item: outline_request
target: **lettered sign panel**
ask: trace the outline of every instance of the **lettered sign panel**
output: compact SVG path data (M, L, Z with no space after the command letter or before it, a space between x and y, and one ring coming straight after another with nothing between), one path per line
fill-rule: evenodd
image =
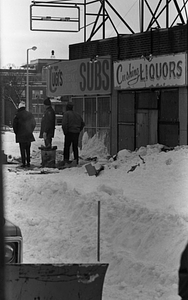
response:
M143 88L162 87L175 86L182 86L186 85L186 53L154 57L148 57L148 59L145 57L139 59L114 62L114 88L118 90L130 89Z
M53 64L48 67L47 78L47 93L48 97L52 96L75 95L105 94L111 93L111 61L110 56L106 57L99 57L94 61L90 61L90 59L85 59L65 61Z

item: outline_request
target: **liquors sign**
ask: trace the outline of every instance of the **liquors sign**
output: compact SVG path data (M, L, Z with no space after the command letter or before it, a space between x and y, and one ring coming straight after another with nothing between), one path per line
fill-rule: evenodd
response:
M48 68L47 77L47 95L49 96L76 95L104 94L111 93L111 61L110 56L105 58L101 57L97 58L95 62L88 59L75 60L69 61L64 61L50 65Z
M128 60L116 62L114 64L114 88L120 90L124 89L147 88L157 87L180 86L184 86L186 83L186 58L185 54L178 54L176 55L172 55L153 57L151 56L149 61L144 57L139 59L133 60Z

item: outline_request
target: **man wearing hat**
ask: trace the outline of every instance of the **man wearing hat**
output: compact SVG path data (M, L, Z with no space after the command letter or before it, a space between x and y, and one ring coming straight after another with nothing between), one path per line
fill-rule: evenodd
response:
M21 101L18 107L17 113L16 114L13 120L13 129L16 136L16 143L19 143L21 156L22 163L21 167L25 167L27 163L28 168L30 165L30 154L31 142L35 141L33 134L34 129L36 125L36 122L34 117L32 113L25 110L25 102Z
M73 149L74 159L78 165L79 156L78 153L78 145L79 135L83 128L84 128L85 124L81 116L81 115L74 111L73 110L73 105L70 101L66 106L66 111L63 116L62 121L62 128L65 136L64 149L64 162L67 163L69 162L70 148L71 144Z
M55 127L55 112L51 105L51 102L49 98L48 98L44 100L45 111L41 121L41 128L39 138L43 138L44 139L45 147L47 148L51 148L52 146L52 138L54 137Z

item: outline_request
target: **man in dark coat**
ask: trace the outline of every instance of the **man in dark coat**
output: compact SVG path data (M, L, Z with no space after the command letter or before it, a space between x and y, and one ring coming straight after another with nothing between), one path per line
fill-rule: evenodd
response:
M45 111L41 121L41 128L39 138L43 138L44 139L45 147L47 148L51 148L52 146L52 138L54 137L55 127L55 112L51 105L51 102L49 98L48 98L44 100Z
M79 135L83 128L84 128L85 124L81 116L77 112L73 111L73 105L72 103L68 103L66 107L66 111L63 116L62 121L62 128L65 136L64 151L64 159L65 163L69 162L70 149L71 143L73 149L74 159L78 165L79 158L78 151L78 145Z
M178 295L180 296L182 300L188 300L188 244L187 244L181 255L179 271L179 280Z
M21 101L18 107L18 110L13 120L13 129L16 136L16 143L19 143L21 156L22 164L21 166L24 167L26 166L26 162L28 167L30 166L30 154L31 142L35 141L33 133L36 123L35 119L32 113L25 110L25 102Z

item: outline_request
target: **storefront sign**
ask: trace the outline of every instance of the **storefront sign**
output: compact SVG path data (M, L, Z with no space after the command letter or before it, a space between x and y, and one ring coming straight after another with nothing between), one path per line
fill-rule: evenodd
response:
M149 61L144 57L140 59L132 60L119 61L114 63L114 88L120 90L125 89L129 89L159 87L178 86L182 86L186 84L186 60L185 53L182 54L172 55L153 57L151 56Z
M49 66L47 76L47 96L76 95L104 94L111 93L111 61L110 57L101 57L97 58L96 62L92 61L91 63L90 59L86 59L67 61L63 61Z

